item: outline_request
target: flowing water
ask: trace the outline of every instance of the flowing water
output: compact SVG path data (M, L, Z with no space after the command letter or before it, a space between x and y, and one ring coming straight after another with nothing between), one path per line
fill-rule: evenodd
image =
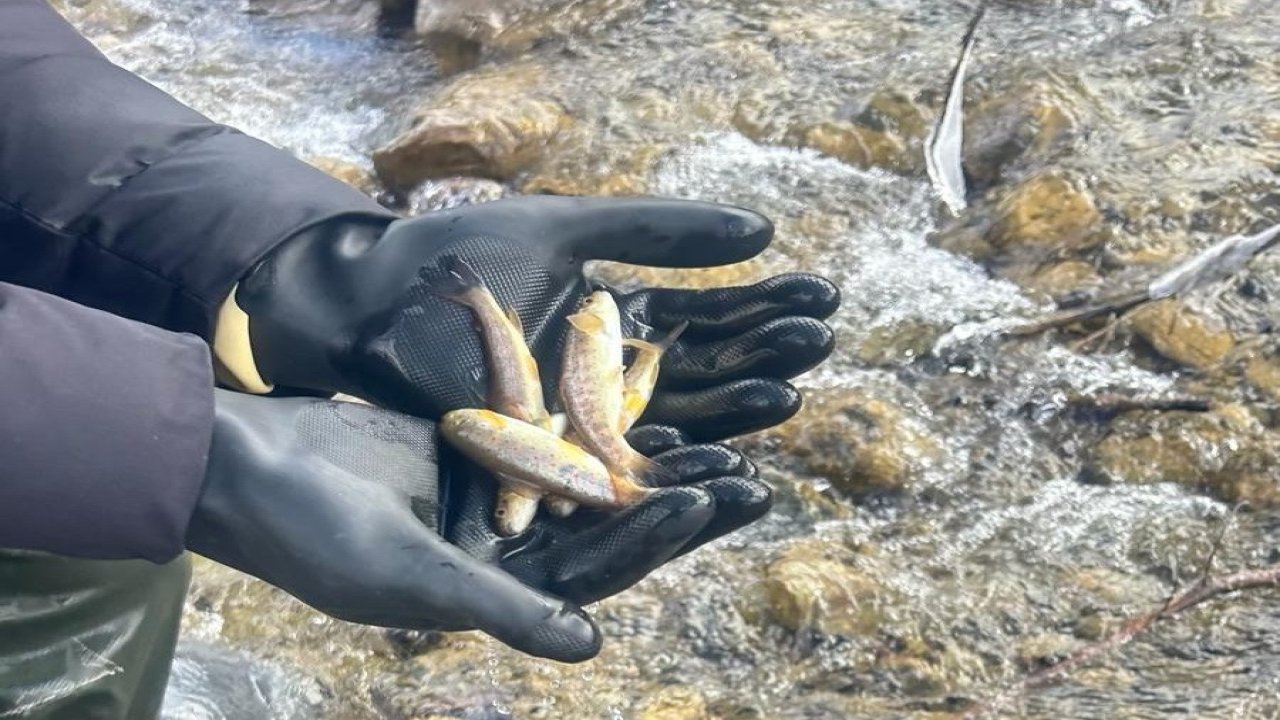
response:
M224 569L200 566L167 712L169 718L433 717L734 718L946 717L971 701L991 697L1048 658L1060 657L1195 579L1225 523L1216 568L1237 569L1275 561L1280 514L1264 507L1233 515L1231 504L1178 483L1082 483L1107 422L1077 411L1076 400L1112 394L1153 401L1203 392L1274 422L1255 392L1236 386L1207 389L1197 374L1120 343L1085 353L1054 337L1008 342L994 331L1053 305L987 264L944 250L930 238L952 230L919 168L862 169L791 142L787 130L809 120L858 118L884 90L937 100L971 9L961 4L887 0L650 2L603 28L539 47L509 62L537 64L564 106L581 119L584 176L647 144L664 148L644 180L652 193L729 202L759 209L778 221L779 239L752 273L804 269L830 276L844 291L835 358L798 382L814 398L829 398L833 414L806 428L742 440L778 487L778 509L759 524L675 563L595 610L609 639L601 659L574 668L531 660L469 635L450 637L413 659L397 654L379 633L330 620ZM994 3L972 69L974 94L989 99L1032 85L1059 104L1078 130L1056 149L1055 167L1086 178L1113 233L1101 265L1115 282L1150 273L1152 265L1128 261L1171 235L1196 248L1280 209L1280 40L1280 11L1267 1L1092 0ZM66 13L112 57L203 112L305 157L330 156L368 167L370 152L405 126L411 108L443 82L429 54L410 40L378 39L369 2L288 0L67 0ZM1280 717L1280 604L1265 590L1219 603L1166 623L1064 683L1011 700L1002 712L1024 717ZM872 398L889 407L910 479L884 492L848 493L813 461L838 447L849 398ZM833 559L849 576L788 627L772 619L765 567L785 555L806 562ZM1192 298L1222 323L1266 336L1280 296L1280 261L1264 258L1251 271L1252 295ZM861 631L826 632L824 617L844 613ZM1280 465L1262 480L1280 486ZM739 116L754 107L750 133ZM1017 175L988 181L996 191Z

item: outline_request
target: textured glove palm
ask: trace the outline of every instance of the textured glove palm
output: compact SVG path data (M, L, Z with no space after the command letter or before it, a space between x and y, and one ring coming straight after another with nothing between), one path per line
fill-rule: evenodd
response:
M681 485L661 491L634 508L608 515L584 510L565 520L541 517L527 533L505 541L490 530L494 493L492 481L440 447L432 422L369 406L305 398L264 398L217 390L217 414L205 485L188 530L188 548L277 585L323 612L348 621L410 629L481 630L522 651L563 661L581 661L596 655L602 642L598 629L579 606L623 590L672 557L758 517L769 507L769 489L754 478L755 468L732 449L715 445L690 445L672 428L650 427L636 431L632 442L678 474ZM717 513L717 497L734 499L726 511Z
M267 382L315 391L348 393L411 414L437 419L446 410L484 404L485 354L469 312L431 293L443 255L459 255L476 269L501 302L519 312L550 399L554 399L566 320L588 288L582 265L591 259L689 268L745 261L763 250L772 237L772 227L761 215L721 205L669 200L526 197L438 212L384 226L341 223L315 228L285 242L240 283L235 300L248 313L251 344L258 368ZM648 289L618 296L626 335L651 339L688 319L690 328L665 358L659 386L645 420L676 425L699 439L716 439L777 424L799 409L799 395L785 380L817 364L832 351L832 332L820 320L835 310L839 295L831 284L810 274L779 276L750 287L699 291Z

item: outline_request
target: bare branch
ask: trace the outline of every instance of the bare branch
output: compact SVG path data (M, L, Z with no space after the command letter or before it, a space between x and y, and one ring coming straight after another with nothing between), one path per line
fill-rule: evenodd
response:
M1047 667L1032 673L1015 686L1004 691L991 700L979 703L972 707L961 717L965 720L982 718L1004 706L1010 701L1032 690L1064 678L1075 669L1126 644L1160 620L1172 616L1217 597L1244 590L1276 588L1280 587L1280 564L1214 577L1205 577L1188 589L1170 598L1160 609L1126 621L1119 629L1103 640L1088 646Z

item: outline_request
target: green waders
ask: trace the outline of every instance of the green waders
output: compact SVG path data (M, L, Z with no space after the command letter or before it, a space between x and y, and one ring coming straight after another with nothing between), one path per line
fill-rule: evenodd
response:
M0 718L29 718L37 720L155 720L160 710L175 648L185 593L190 579L190 561L186 555L162 566L139 560L117 561L89 561L23 551L0 550Z

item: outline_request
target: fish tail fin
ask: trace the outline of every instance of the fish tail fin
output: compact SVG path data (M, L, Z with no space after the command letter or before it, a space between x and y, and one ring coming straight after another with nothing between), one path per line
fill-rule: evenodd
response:
M441 259L440 266L444 271L443 275L433 280L428 287L432 293L445 299L468 305L468 295L474 291L484 287L484 283L473 268L458 256L448 255Z
M638 452L633 452L627 460L625 469L630 480L641 488L666 487L677 483L679 478L676 473Z
M686 320L680 323L667 333L668 334L655 344L664 351L670 348L682 335L689 328L690 322Z
M682 322L660 339L655 341L648 341L635 338L628 338L623 340L623 345L641 352L650 352L660 355L664 353L674 344L689 325L688 321Z

